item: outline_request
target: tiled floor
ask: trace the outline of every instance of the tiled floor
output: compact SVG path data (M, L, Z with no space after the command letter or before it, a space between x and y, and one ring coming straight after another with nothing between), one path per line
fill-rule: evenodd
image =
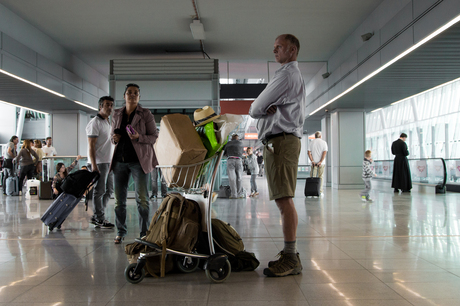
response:
M90 210L86 212L83 205L79 205L64 224L62 230L49 233L39 218L52 201L27 200L19 197L0 196L0 305L244 305L258 306L267 305L440 305L460 305L460 194L433 195L416 193L395 195L392 191L374 190L374 203L363 203L355 190L325 190L324 198L307 198L303 196L304 181L299 181L295 201L299 216L298 248L304 269L301 275L279 278L266 278L261 271L283 246L279 212L274 203L267 200L266 180L258 178L260 195L256 198L232 200L219 199L213 204L218 217L231 223L243 237L246 249L255 253L262 264L255 272L232 273L227 281L221 284L211 283L202 270L189 274L168 274L165 279L146 278L136 286L126 282L123 273L128 263L122 245L114 245L115 230L99 230L88 223ZM137 213L133 200L129 200L129 234L124 243L132 242L139 232L137 228ZM113 203L112 199L108 209L108 218L114 222ZM158 206L159 202L151 202L151 214ZM249 176L244 183L249 188Z

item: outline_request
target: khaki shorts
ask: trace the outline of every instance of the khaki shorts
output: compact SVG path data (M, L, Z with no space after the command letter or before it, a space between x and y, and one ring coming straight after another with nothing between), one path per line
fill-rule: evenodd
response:
M283 135L269 140L265 146L263 155L268 186L270 200L274 200L286 197L294 197L297 180L298 163L301 147L301 143L299 138L293 135Z

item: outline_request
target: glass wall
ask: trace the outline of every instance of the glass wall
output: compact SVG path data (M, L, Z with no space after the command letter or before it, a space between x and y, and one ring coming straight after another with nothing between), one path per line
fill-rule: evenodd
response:
M442 158L451 159L460 158L460 79L443 86L420 94L401 101L391 106L373 112L366 115L366 148L372 150L374 160L390 160L394 157L391 153L391 143L399 138L400 133L404 132L408 135L407 142L410 154L409 158Z

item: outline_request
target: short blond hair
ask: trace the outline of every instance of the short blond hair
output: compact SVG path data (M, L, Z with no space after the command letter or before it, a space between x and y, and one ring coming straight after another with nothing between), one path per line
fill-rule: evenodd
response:
M371 150L367 150L366 152L365 150L364 156L367 157L371 157L372 153L372 151Z

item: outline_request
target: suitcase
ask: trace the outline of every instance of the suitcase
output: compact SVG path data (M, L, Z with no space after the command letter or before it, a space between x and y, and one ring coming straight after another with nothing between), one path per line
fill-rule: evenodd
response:
M44 223L49 229L51 232L56 226L59 230L62 224L75 207L80 201L81 199L69 194L67 194L64 192L59 195L56 199L45 212L41 219Z
M39 194L39 199L53 199L52 185L52 181L44 182L41 181L40 183Z
M320 196L321 179L318 177L310 177L306 179L306 181L304 193L306 197L311 196ZM318 176L318 172L317 170L317 174ZM312 170L310 171L313 171L313 167Z
M5 183L6 185L6 194L9 195L14 196L18 196L19 194L19 177L17 176L12 176L7 178Z

